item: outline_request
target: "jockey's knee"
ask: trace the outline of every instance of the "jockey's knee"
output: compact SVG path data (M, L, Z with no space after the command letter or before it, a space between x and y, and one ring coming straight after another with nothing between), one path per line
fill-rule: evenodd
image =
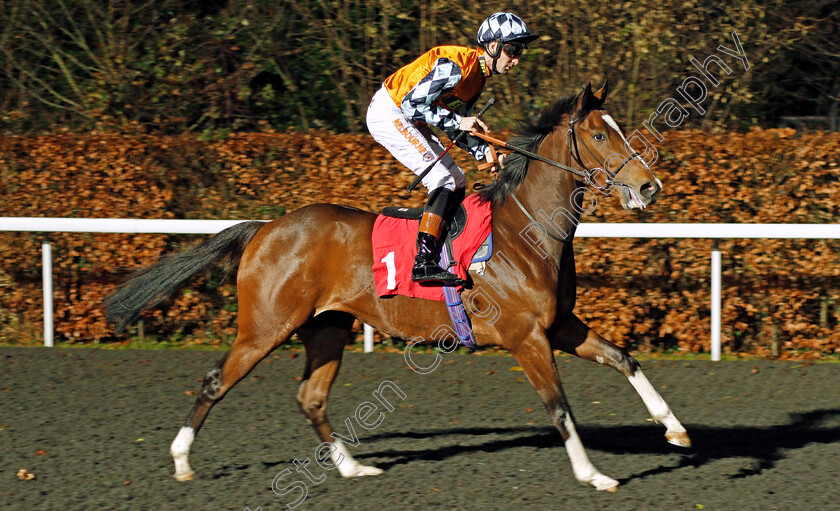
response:
M452 190L465 189L467 184L465 174L461 172L454 176L453 182L454 186Z
M456 188L456 181L454 177L450 174L445 174L441 173L437 175L438 179L433 181L429 182L427 186L430 194L439 188L445 188L453 192Z

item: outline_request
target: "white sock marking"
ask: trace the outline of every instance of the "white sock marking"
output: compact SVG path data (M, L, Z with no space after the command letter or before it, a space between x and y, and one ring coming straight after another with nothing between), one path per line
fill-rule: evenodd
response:
M383 471L377 467L364 465L355 460L345 445L342 441L333 437L336 449L332 450L330 454L331 459L338 469L341 476L347 478L381 474Z
M172 455L175 465L175 475L176 479L182 479L191 477L193 472L189 464L188 459L190 448L195 438L194 429L190 427L182 427L170 447L170 454Z
M656 422L661 423L666 427L669 432L685 432L685 428L681 424L676 418L665 401L657 392L641 370L637 369L628 379L639 395L653 418Z
M565 446L572 465L573 472L577 480L583 483L591 484L598 490L604 490L618 486L617 481L599 472L590 461L587 455L570 415L567 415L564 421L564 425L569 436L565 442Z

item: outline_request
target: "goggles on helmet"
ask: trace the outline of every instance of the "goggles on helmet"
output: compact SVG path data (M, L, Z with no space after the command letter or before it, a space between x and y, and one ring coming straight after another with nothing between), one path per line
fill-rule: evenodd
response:
M520 58L527 46L518 44L505 43L502 47L502 51L510 58L513 59Z

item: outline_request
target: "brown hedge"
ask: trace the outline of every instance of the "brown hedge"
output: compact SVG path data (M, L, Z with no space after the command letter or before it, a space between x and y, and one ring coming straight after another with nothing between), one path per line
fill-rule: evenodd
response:
M200 141L195 135L168 136L106 133L63 133L32 137L0 137L1 216L145 218L269 219L312 202L334 202L376 211L389 204L421 205L421 193L408 196L402 190L412 176L368 136L316 132L235 134L223 140ZM604 198L586 222L634 222L835 223L837 216L839 134L754 129L746 133L711 134L697 131L668 132L654 169L665 185L659 203L642 213L621 210L615 198ZM698 353L709 349L710 240L578 239L576 243L579 286L577 313L607 337L637 351L677 350ZM840 242L820 240L728 240L717 243L723 254L723 336L725 352L812 358L840 351ZM59 340L74 342L115 341L103 318L101 300L130 269L149 264L163 253L197 242L204 236L0 232L3 265L0 276L0 342L40 342L41 304L40 243L45 237L54 243L56 330ZM150 312L143 321L146 334L206 343L230 342L235 332L235 286L229 270L218 269L199 278L163 308ZM472 167L471 159L459 151L455 158ZM470 184L486 178L470 172Z

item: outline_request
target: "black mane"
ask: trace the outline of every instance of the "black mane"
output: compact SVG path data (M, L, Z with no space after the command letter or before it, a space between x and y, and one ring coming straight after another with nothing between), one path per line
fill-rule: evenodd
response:
M541 113L537 121L531 124L525 123L517 130L517 134L507 143L531 152L535 152L544 139L560 122L563 116L570 113L579 95L565 95ZM502 204L510 193L518 187L526 177L530 160L525 156L515 152L510 154L505 158L503 168L496 180L479 191L480 200L489 201L493 204ZM580 116L584 118L588 111L583 111Z

